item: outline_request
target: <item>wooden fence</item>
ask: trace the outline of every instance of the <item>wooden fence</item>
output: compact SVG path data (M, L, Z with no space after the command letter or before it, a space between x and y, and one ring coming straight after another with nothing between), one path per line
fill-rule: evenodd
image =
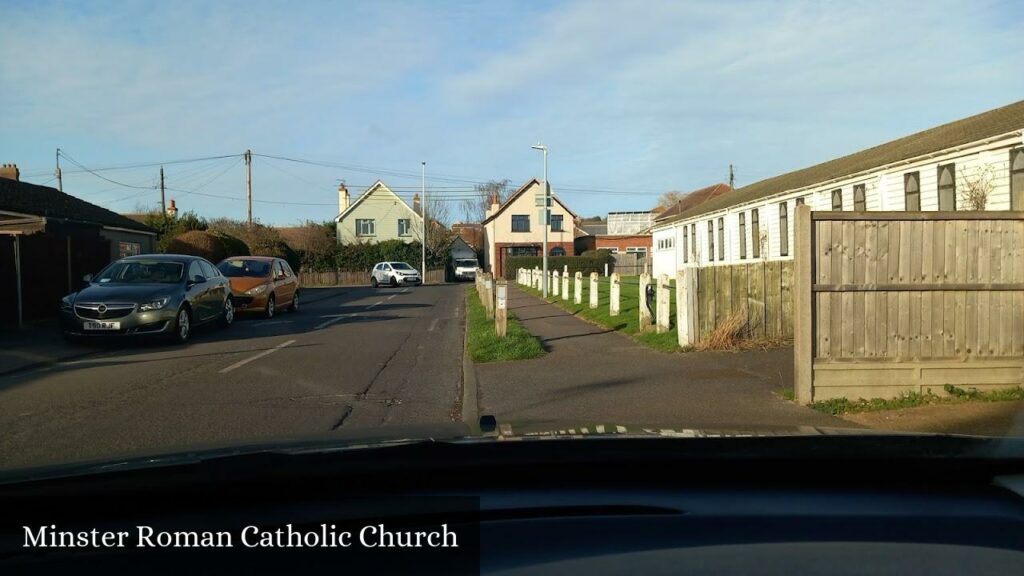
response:
M350 285L369 285L370 271L350 271L335 270L322 272L299 272L300 286L311 287L343 286ZM446 282L446 270L442 268L429 270L425 276L424 280L426 284L437 284Z
M614 259L613 270L623 276L637 276L642 273L649 272L650 261L650 257L644 254L630 253L616 253L611 255Z
M794 281L796 395L800 403L846 396L851 399L892 397L909 391L941 393L946 384L983 390L1024 384L1024 212L811 212L807 206L798 208Z
M748 336L756 338L789 339L793 337L793 302L792 297L793 261L757 261L747 264L703 267L695 269L697 283L696 316L697 340L706 339L714 330L734 313L745 313Z

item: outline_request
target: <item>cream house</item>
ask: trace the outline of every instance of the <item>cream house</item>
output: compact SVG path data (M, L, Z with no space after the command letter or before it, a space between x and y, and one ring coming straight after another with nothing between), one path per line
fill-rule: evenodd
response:
M339 186L339 214L335 217L337 240L339 244L372 243L397 239L406 242L419 241L422 237L422 218L419 212L419 195L415 196L412 208L379 179L354 202L350 202L349 192L343 184Z
M544 236L544 225L541 221L541 208L537 203L536 197L542 194L542 184L536 179L531 179L522 186L503 203L499 204L497 197L492 197L490 207L482 224L484 231L484 268L499 276L504 274L504 263L508 256L541 256ZM573 255L576 215L552 193L552 201L550 223L548 227L548 253L553 256Z

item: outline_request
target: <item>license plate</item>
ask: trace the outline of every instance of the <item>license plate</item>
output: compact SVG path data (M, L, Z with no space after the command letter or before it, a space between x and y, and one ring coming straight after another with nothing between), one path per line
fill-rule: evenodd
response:
M85 322L83 327L87 330L120 330L120 322Z

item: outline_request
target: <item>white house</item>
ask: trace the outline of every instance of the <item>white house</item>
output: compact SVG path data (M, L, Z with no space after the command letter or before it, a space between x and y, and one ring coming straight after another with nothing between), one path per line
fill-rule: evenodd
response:
M549 256L573 255L577 216L551 191L552 201L549 224L542 223L542 208L537 207L537 198L542 196L542 185L537 179L530 179L500 205L493 195L483 223L484 236L484 268L499 276L504 274L505 259L510 256L542 256L542 244L546 226Z
M794 207L804 202L817 210L898 211L970 210L963 193L972 187L988 190L985 210L1024 210L1024 100L1013 104L912 135L818 165L770 178L720 195L668 219L656 223L652 229L654 249L654 274L673 274L680 267L737 264L759 259L785 259L792 258Z
M419 196L414 196L414 206L410 207L405 201L379 180L371 186L354 202L350 202L349 192L343 184L339 188L339 214L335 217L337 240L339 244L366 243L374 243L387 240L398 239L408 243L422 239L422 216L420 215Z

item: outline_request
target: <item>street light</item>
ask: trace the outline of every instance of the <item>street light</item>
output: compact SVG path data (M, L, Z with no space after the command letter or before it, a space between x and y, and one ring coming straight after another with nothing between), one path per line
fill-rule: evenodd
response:
M427 273L426 262L427 219L426 212L425 166L427 162L421 161L421 217L422 221L421 248L421 281L424 285Z
M543 152L543 214L542 222L543 230L542 283L542 294L545 299L548 295L548 229L550 218L550 199L548 181L548 148L543 144L539 143L530 148Z

